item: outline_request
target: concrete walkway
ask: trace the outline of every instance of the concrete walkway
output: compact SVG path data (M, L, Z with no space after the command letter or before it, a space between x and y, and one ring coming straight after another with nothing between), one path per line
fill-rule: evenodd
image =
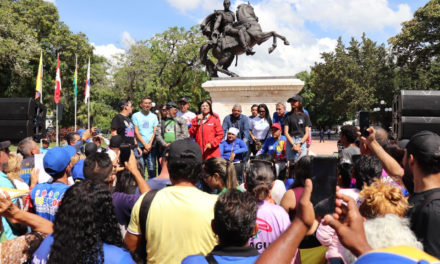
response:
M333 155L335 151L336 153L337 151L337 140L331 139L333 140L325 140L325 142L319 142L319 139L313 139L310 149L310 151L317 155Z

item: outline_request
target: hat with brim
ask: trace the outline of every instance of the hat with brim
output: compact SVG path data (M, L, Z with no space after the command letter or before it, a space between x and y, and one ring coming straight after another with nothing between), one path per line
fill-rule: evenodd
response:
M43 165L46 172L47 173L52 176L56 175L62 172L66 169L70 162L71 158L76 152L72 154L71 153L73 152L69 152L67 147L55 147L51 149L45 154L45 155L43 159Z
M289 103L292 101L298 101L302 103L302 99L303 100L301 96L297 94L294 95L287 100L288 104Z

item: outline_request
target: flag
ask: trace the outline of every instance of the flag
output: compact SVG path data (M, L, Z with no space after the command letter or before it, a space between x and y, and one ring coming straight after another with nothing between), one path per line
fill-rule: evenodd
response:
M85 87L84 94L85 95L84 102L86 103L90 96L90 57L88 63L87 78L85 83Z
M77 78L78 80L77 74L78 74L77 72L78 68L77 64L77 60L76 58L75 70L73 80L74 94L75 102L77 99Z
M35 99L37 99L41 97L42 95L42 82L43 74L42 51L41 52L40 58L38 71L36 79L36 88Z
M54 100L56 104L58 104L60 100L61 90L61 83L60 68L59 53L57 56L57 60L56 77L55 89L54 96Z

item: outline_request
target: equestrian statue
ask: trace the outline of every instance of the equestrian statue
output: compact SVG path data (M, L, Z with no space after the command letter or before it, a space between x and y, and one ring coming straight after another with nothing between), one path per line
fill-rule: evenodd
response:
M230 0L224 0L224 10L216 10L210 15L204 19L201 25L202 33L209 39L208 43L203 45L200 50L200 58L201 62L206 68L211 77L218 77L218 71L233 77L238 77L238 75L228 70L233 61L234 57L246 53L246 55L253 55L256 53L251 49L255 44L259 45L272 37L274 42L267 52L272 53L277 46L277 38L283 40L285 45L290 45L285 37L273 31L267 32L263 32L254 11L253 7L248 3L239 5L236 12L237 20L234 13L230 9ZM208 53L210 49L214 57L218 59L215 65L208 57Z

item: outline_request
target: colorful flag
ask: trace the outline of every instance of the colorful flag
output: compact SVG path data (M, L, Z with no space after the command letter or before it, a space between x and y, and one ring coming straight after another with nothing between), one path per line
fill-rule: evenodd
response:
M77 76L78 72L77 74L78 68L77 64L77 60L76 58L75 70L73 79L74 93L75 102L77 99L77 80L78 78Z
M41 97L42 95L42 84L43 74L42 51L41 52L40 58L38 71L36 79L36 90L35 99L37 99Z
M58 104L60 100L61 90L61 83L60 68L59 53L57 56L57 61L56 76L56 80L54 96L54 100L56 104Z
M88 63L87 78L85 83L85 87L84 94L85 95L84 102L86 103L90 96L90 57Z

